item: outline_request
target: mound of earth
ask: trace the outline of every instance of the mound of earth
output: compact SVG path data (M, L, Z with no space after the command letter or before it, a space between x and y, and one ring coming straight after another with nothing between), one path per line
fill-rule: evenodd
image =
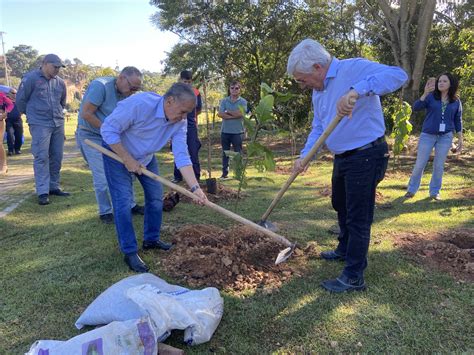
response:
M399 246L410 255L413 255L427 265L449 273L458 279L474 282L474 228L461 228L434 234L426 234L406 233L395 236L396 240L394 244Z
M173 240L174 246L171 250L160 257L161 263L167 274L192 287L207 287L212 286L221 289L239 290L261 288L268 290L273 290L280 286L285 281L304 272L307 259L318 255L317 246L313 243L308 245L304 251L297 249L290 259L286 262L278 265L274 264L276 256L285 247L264 235L257 232L246 226L238 226L224 230L216 226L204 225L189 225L174 233Z
M246 195L245 193L241 192L239 197L238 191L226 186L222 184L217 183L217 193L213 194L207 193L207 189L205 183L201 185L202 190L205 191L207 196L209 200L215 203L219 201L233 200L236 199L245 197ZM180 200L184 202L191 202L190 198L181 194L180 195Z

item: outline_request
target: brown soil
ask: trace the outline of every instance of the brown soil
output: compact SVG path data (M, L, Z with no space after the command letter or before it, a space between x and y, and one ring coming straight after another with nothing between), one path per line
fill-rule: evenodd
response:
M291 175L293 166L283 165L277 165L274 172L281 175Z
M243 192L240 193L240 197L238 197L238 191L217 182L217 193L213 194L207 193L206 185L201 183L201 188L205 191L207 196L209 200L215 203L221 201L232 200L245 197L247 195ZM180 201L191 203L191 199L188 197L180 194Z
M460 199L473 200L474 200L474 189L472 186L471 188L467 188L460 191L457 194Z
M216 287L220 289L239 290L260 288L267 292L274 292L284 282L305 272L308 258L314 257L319 254L315 243L308 244L304 251L297 249L288 261L274 266L275 259L279 252L286 247L278 243L246 226L237 226L224 230L216 226L204 225L192 225L184 227L175 233L173 237L174 248L160 256L161 264L169 275L192 287Z
M474 228L462 228L433 234L407 233L396 235L394 245L400 247L404 252L425 264L429 267L447 272L457 279L474 282Z

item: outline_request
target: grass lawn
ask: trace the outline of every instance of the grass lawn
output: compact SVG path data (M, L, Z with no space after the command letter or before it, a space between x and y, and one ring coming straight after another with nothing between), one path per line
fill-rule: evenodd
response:
M472 199L465 199L462 192L473 188L474 165L458 166L450 162L449 171L445 176L441 202L426 200L430 173L423 178L421 191L411 200L402 199L409 176L411 166L396 170L389 166L388 175L378 188L385 202L392 208L377 208L366 274L367 292L333 295L319 288L320 281L340 275L343 264L324 262L318 259L310 259L309 272L284 284L277 292L266 294L256 291L222 292L225 302L223 319L211 341L197 347L186 347L180 343L182 332L175 332L168 342L192 354L215 352L233 354L302 353L474 353L474 289L472 283L457 280L445 273L427 267L402 253L393 243L395 234L404 232L429 233L461 227L474 227ZM90 172L80 157L65 160L62 169L62 186L73 195L69 198L51 197L52 205L39 206L35 196L30 197L12 213L0 220L0 268L2 272L0 288L0 354L23 354L36 339L68 339L80 333L74 326L75 321L88 304L110 285L132 274L123 262L118 247L114 228L99 222ZM318 191L330 185L331 162L317 161L306 174L298 178L269 218L280 225L280 233L302 246L315 240L323 250L336 246L336 238L327 231L337 220L329 199ZM274 183L251 183L247 190L247 196L236 205L230 200L222 205L251 220L258 220L288 176L283 174L267 173ZM171 213L164 214L164 225L215 224L225 227L234 223L208 209L181 202ZM161 175L170 177L172 169L172 155L165 151L159 155ZM72 150L75 120L67 124L67 144ZM219 176L220 150L213 151L214 176ZM142 236L142 217L133 217L140 241ZM143 259L151 265L160 253L147 252ZM151 271L168 281L173 282L157 265ZM206 168L206 145L204 141L201 152L202 168ZM289 157L279 153L280 165L290 164ZM139 202L143 202L143 195L137 187ZM227 185L235 187L236 183L230 180ZM24 153L29 154L29 147L25 146ZM171 237L164 233L164 241Z

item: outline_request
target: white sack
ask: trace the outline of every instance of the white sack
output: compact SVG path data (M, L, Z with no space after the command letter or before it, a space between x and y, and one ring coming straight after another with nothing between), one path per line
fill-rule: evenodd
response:
M107 325L82 334L65 341L45 340L36 341L25 355L71 355L75 354L116 355L156 355L158 350L158 344L156 341L156 335L148 317L140 319L135 319L122 322L113 322Z

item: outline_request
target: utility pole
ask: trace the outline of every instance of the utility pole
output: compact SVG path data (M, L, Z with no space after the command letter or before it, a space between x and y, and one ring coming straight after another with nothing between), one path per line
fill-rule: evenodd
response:
M3 57L4 61L5 73L6 85L9 86L10 86L8 74L7 65L7 61L5 51L3 38L3 34L6 34L6 32L0 31L0 36L2 44Z

